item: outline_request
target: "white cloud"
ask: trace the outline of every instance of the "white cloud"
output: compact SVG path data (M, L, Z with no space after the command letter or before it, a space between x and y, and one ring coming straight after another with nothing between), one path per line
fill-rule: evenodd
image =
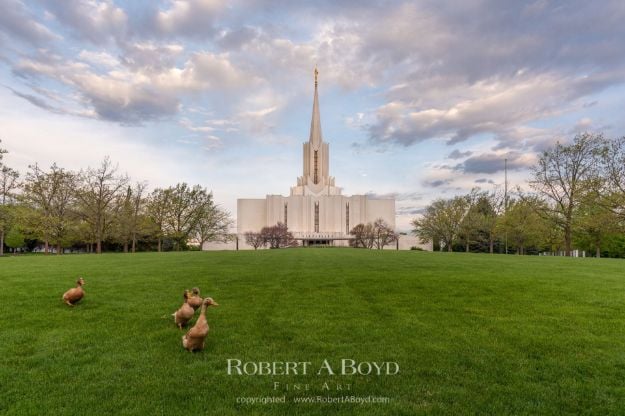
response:
M225 6L225 2L221 0L170 0L166 9L158 12L156 16L156 26L162 34L176 35L182 34L186 35L199 36L214 33L213 22Z

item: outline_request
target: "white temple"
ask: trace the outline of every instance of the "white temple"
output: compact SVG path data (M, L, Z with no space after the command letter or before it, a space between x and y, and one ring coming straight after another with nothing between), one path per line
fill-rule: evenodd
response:
M395 199L374 199L366 195L343 196L340 189L335 184L335 179L329 175L329 144L324 142L321 127L318 94L318 72L315 68L315 85L310 135L308 141L303 144L303 175L297 179L297 186L291 187L289 196L275 195L268 195L263 199L237 199L237 231L240 248L246 248L244 233L249 231L258 232L262 227L275 225L279 222L285 223L296 239L300 240L302 245L348 245L350 236L349 232L356 224L373 222L381 218L395 229Z

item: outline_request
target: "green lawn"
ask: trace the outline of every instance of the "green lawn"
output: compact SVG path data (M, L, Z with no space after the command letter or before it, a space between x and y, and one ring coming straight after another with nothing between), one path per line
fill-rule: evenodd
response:
M252 252L208 252L5 257L0 259L0 414L187 414L191 415L272 414L296 415L361 414L388 415L440 414L625 414L625 260L552 258L334 249L293 249ZM183 290L197 285L220 304L206 314L211 327L205 351L191 354L181 348L181 334L170 315L181 303ZM312 361L307 376L227 376L226 363L229 357L252 361ZM360 361L395 361L401 366L398 376L317 376L315 372L325 357L333 364L346 357ZM391 403L367 404L333 403L295 404L297 397L316 396L389 396ZM78 307L69 308L60 301L62 293L80 276L84 276L86 296ZM240 404L236 397L262 397L285 396L286 404ZM309 384L309 392L273 390L275 382ZM322 383L350 385L351 391L323 391Z

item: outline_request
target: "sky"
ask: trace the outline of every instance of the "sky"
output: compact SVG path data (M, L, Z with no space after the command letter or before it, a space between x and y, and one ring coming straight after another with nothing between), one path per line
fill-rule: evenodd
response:
M267 194L288 194L302 170L302 143L308 140L314 86L313 71L317 64L323 140L330 143L330 173L346 195L361 194L396 198L398 230L410 230L410 222L434 199L464 193L477 186L488 191L504 183L504 159L508 159L510 186L526 186L529 169L540 153L558 141L566 142L582 131L601 132L609 138L625 134L625 3L621 0L536 0L327 1L117 0L0 0L0 146L8 150L4 163L23 172L34 163L78 170L98 165L106 155L135 181L147 181L151 189L183 182L202 185L212 191L216 202L236 216L236 198L262 198Z

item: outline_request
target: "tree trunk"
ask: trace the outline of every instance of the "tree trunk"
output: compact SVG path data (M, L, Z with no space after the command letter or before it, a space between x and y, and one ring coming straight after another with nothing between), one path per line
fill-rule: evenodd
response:
M447 250L448 252L452 252L452 246L451 244L447 244Z
M601 257L601 249L599 245L597 245L596 250L596 257L599 258Z
M490 254L494 254L494 240L491 238L489 242L489 252Z
M572 244L571 227L569 226L565 226L564 230L565 234L565 255L569 258L572 254Z
M470 249L470 245L468 240L465 247L465 252L468 253L469 253Z
M124 241L123 248L124 253L128 253L128 249L129 245L128 246L128 241Z
M44 253L46 256L49 252L49 244L47 240L45 240L44 243Z
M137 241L136 234L133 234L132 245L132 249L131 247L132 253L134 253L136 252L136 243Z
M102 250L101 240L98 239L96 242L96 254L101 254Z
M55 254L60 255L61 253L61 244L59 243L57 243L56 248L57 253Z
M0 256L4 255L4 230L3 230L1 231L0 232Z

